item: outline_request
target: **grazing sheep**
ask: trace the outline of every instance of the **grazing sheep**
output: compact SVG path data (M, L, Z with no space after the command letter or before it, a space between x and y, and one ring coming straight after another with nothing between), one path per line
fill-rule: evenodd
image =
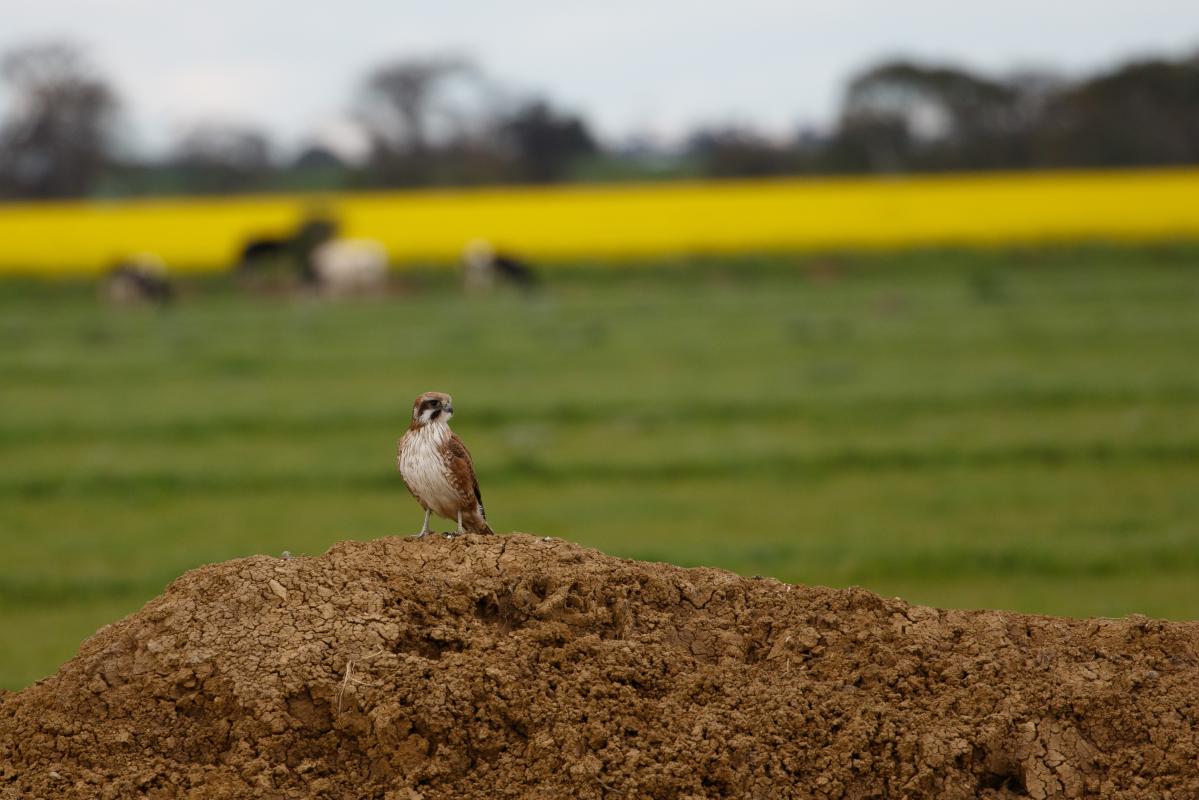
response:
M243 248L236 269L240 271L253 269L262 263L264 259L275 259L289 254L291 241L285 238L276 238L264 237L249 240Z
M174 301L175 289L168 276L165 264L159 256L149 253L140 253L117 262L108 273L102 285L103 296L111 304L125 306L143 304L165 306Z
M332 239L321 244L312 251L308 266L314 285L323 293L335 296L376 293L385 288L387 276L387 254L385 249L378 241L367 239Z
M493 288L497 280L504 280L516 286L523 291L528 292L537 288L539 282L536 273L530 265L516 258L496 251L490 243L477 238L466 245L463 255L463 283L466 290L472 292L488 291Z
M298 273L302 281L307 284L314 284L316 279L311 270L311 253L320 245L336 237L337 223L321 217L312 217L305 221L290 235L252 238L245 243L235 268L236 274L259 284L268 284L279 281L280 274L289 275Z
M298 275L303 284L324 294L333 295L368 294L385 288L387 273L387 254L382 245L374 240L337 238L338 225L329 219L315 217L307 220L291 236L258 238L247 241L236 269L239 274L247 276L264 276L283 268Z

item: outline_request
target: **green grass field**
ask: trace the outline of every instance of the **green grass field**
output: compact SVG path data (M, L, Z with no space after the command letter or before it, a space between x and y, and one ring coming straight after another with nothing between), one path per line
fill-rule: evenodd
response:
M1090 248L1000 253L931 253L868 257L748 258L608 270L580 265L551 272L541 297L462 298L447 278L416 276L393 298L334 303L242 296L222 282L191 283L171 311L107 309L91 284L0 281L0 686L19 687L53 671L96 628L136 609L182 571L206 562L259 553L319 554L336 540L414 533L422 517L394 471L394 448L417 392L435 388L455 394L456 428L473 450L493 527L562 537L615 554L835 586L857 585L922 603L1076 615L1199 617L1199 250L1183 247L1133 251Z

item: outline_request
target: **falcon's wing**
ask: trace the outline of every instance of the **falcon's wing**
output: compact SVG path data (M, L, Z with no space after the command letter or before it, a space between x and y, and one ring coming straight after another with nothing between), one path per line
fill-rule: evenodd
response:
M445 463L449 479L465 505L471 503L477 504L481 515L485 516L481 494L470 454L462 440L455 434L451 434L444 447Z

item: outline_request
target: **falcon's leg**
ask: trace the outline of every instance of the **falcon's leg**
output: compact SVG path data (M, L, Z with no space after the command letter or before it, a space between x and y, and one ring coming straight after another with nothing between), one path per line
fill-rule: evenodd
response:
M459 508L457 516L457 534L464 534L462 523L462 512Z
M426 509L423 522L422 529L416 538L421 538L434 532L429 527L430 510Z

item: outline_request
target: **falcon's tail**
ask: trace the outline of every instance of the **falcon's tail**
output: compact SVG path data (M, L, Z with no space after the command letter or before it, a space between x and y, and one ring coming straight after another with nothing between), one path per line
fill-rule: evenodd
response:
M468 533L486 535L494 535L494 531L489 526L483 514L476 512L477 513L463 514L462 521L464 532Z

